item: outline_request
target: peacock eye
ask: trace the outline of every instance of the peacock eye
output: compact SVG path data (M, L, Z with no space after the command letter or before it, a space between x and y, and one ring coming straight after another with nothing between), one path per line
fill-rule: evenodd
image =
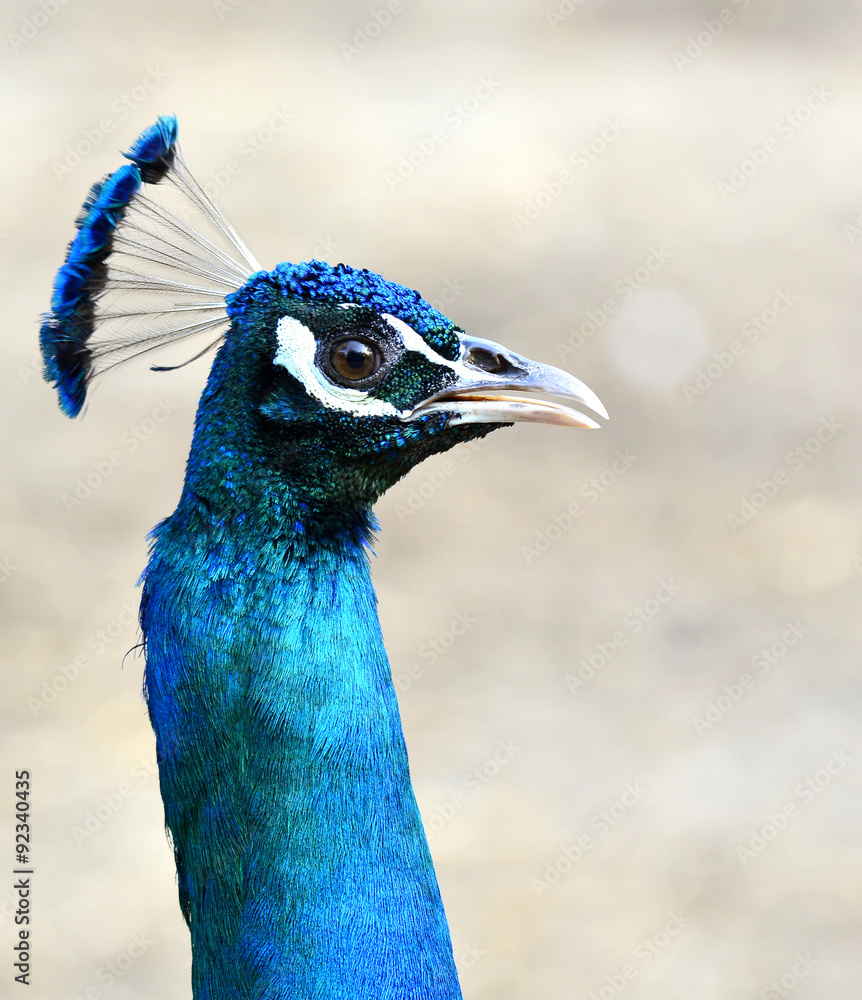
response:
M365 380L374 374L380 367L382 363L382 358L378 349L373 345L365 341L351 338L338 341L332 347L330 353L330 363L335 373L341 378L348 382L357 382Z

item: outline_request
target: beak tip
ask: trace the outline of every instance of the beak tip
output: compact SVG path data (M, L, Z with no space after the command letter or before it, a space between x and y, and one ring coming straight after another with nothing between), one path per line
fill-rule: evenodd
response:
M608 421L610 418L606 408L596 394L591 391L589 398L583 401L595 412Z

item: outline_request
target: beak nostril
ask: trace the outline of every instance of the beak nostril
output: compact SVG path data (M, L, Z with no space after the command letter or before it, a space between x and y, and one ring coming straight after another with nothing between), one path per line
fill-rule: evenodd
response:
M471 347L464 358L464 363L493 375L514 375L523 374L523 369L513 364L501 353L478 347Z

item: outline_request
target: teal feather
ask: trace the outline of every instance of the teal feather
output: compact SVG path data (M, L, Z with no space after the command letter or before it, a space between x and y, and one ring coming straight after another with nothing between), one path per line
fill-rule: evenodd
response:
M284 445L280 432L268 441L260 432L256 400L275 348L263 301L274 276L260 274L244 297L257 311L241 311L216 359L199 410L184 493L176 513L157 529L145 582L141 618L147 653L146 688L154 728L167 824L175 845L181 904L192 931L195 997L455 998L460 996L446 920L411 782L394 689L378 622L367 554L373 522L369 506L382 484L372 475L351 506L338 497L339 462L312 439L292 467L303 475L270 474ZM392 477L401 472L398 463L385 463ZM286 296L279 301L282 312L294 305ZM345 456L360 450L344 441Z

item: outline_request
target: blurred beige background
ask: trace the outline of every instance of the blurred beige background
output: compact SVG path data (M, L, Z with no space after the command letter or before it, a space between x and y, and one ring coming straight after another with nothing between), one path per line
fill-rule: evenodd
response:
M17 996L11 965L12 770L30 768L34 783L34 998L188 999L189 945L176 900L144 706L134 623L148 530L174 508L206 362L161 376L135 364L96 387L83 420L67 421L38 375L37 326L86 190L159 113L177 112L185 156L265 265L315 256L368 268L421 291L469 331L573 371L600 394L613 419L596 434L522 425L416 470L381 502L376 584L420 802L428 826L467 998L478 1000L765 998L858 998L862 976L859 622L862 570L859 317L862 304L862 4L835 0L464 2L332 0L323 3L9 0L2 12L3 147L0 222L5 332L2 561L3 661L2 996Z

